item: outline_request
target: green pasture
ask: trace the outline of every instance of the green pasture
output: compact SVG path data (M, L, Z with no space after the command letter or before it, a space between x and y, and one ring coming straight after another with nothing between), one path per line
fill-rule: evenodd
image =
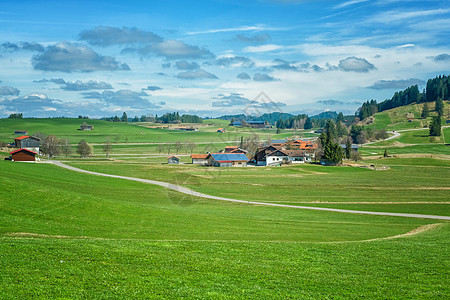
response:
M248 299L275 298L329 299L446 298L450 295L447 279L448 268L447 249L450 227L448 223L432 220L361 215L246 205L189 197L154 185L78 173L47 164L35 164L0 161L0 269L0 296L4 299L47 298L146 298L153 299L198 298ZM442 223L423 233L407 237L367 241L406 233L421 225ZM316 166L273 168L274 173L284 170L288 174L309 173L318 172ZM88 168L104 168L126 174L133 171L130 167L98 164L82 166ZM357 174L363 178L365 173L349 169L324 168L325 177L335 174ZM184 171L177 167L170 168L167 176L174 177L174 172L189 177L199 171ZM152 174L156 166L152 168L136 168L136 175ZM226 190L230 178L215 177ZM238 176L244 169L230 171L241 181L250 176ZM157 169L158 176L164 179L163 170ZM434 183L437 187L444 185L443 181ZM241 185L235 182L234 186L241 190ZM444 165L433 160L430 164ZM412 161L405 161L405 165L410 166Z
M450 161L427 159L421 159L432 166L436 160L444 166L425 168L411 164L403 165L398 165L398 158L395 163L388 170L376 171L368 169L347 167L342 168L305 164L292 166L274 167L218 168L197 166L189 164L183 165L150 164L118 163L70 163L73 165L88 170L111 174L117 174L134 177L177 183L207 194L244 200L300 205L306 204L316 206L325 206L321 202L345 203L350 202L369 202L369 204L357 204L361 210L371 210L376 203L391 202L446 202L450 197ZM411 206L416 213L446 215L450 215L449 205L431 204L420 206ZM379 160L371 162L377 166L387 166L391 165L391 160ZM402 212L402 205L394 207L397 212Z

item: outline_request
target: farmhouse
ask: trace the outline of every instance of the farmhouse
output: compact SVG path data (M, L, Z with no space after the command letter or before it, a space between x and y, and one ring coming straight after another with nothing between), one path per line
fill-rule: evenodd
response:
M271 153L269 153L266 157L266 165L269 166L274 165L278 165L282 163L304 163L306 159L305 152L306 151L298 150L276 150Z
M240 153L211 153L207 156L208 164L208 165L218 167L246 167L249 160L244 154Z
M180 162L180 158L177 156L171 156L167 158L168 160L168 164L179 164Z
M22 148L11 152L10 153L12 161L30 161L34 162L36 159L37 152L31 151L27 149Z
M39 153L39 147L40 139L35 137L29 136L22 136L14 139L14 144L16 148L23 148Z
M207 165L208 163L208 159L207 161L208 154L191 154L192 164L193 164Z

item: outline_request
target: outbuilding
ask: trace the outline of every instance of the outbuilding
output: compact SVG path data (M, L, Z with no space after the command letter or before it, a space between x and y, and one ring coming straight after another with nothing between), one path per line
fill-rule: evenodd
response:
M208 159L207 161L208 154L191 154L192 164L193 164L207 165L208 163Z
M167 158L168 160L168 164L179 164L180 162L180 158L177 156L171 156Z
M246 167L249 160L245 154L239 153L210 153L207 158L208 160L208 164L212 166L219 167Z
M36 158L37 153L33 151L26 149L23 148L10 152L11 157L12 161L29 161L33 162L37 159Z
M24 148L38 153L39 151L39 149L40 139L32 136L22 136L14 139L14 143L16 148Z

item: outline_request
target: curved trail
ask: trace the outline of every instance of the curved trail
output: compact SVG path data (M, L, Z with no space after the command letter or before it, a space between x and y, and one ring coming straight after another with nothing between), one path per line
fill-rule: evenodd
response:
M210 199L239 203L257 205L292 208L334 212L349 213L362 214L388 216L418 218L429 219L450 220L450 217L446 216L428 215L418 214L398 213L380 212L362 211L342 209L323 208L319 207L298 206L283 204L248 201L221 197L209 195L191 190L191 189L183 187L178 185L165 182L117 175L108 174L84 170L74 167L66 165L58 161L51 161L53 164L70 170L88 174L100 176L129 180L157 185L182 193L193 196Z

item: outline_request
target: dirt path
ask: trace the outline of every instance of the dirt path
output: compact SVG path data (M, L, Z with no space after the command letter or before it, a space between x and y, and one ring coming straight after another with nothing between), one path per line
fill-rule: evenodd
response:
M178 185L159 181L130 177L95 172L89 171L66 165L58 161L48 161L60 167L62 167L74 171L94 175L129 180L161 186L178 192L197 197L223 201L247 204L291 208L312 210L323 211L327 211L345 213L363 214L385 216L405 217L429 219L450 220L450 217L446 216L428 215L419 214L399 213L380 212L362 211L342 209L323 208L317 207L300 206L281 204L250 201L241 200L221 197L204 194Z

